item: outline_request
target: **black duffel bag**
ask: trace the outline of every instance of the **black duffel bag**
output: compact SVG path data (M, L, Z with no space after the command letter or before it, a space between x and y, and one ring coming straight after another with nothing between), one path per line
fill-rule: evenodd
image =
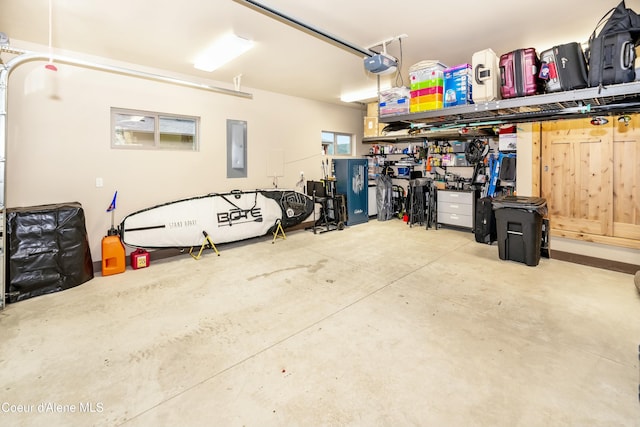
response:
M607 12L599 22L589 39L589 48L587 53L589 66L589 87L601 87L606 85L630 82L635 80L636 75L634 66L636 57L635 47L640 39L640 16L632 10L627 8L623 0L618 6Z

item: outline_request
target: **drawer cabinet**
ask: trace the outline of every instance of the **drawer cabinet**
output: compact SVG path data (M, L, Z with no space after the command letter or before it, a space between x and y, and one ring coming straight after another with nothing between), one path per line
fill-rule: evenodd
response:
M438 224L448 225L473 229L474 225L475 199L475 193L471 191L443 190L438 190L437 197L437 220Z

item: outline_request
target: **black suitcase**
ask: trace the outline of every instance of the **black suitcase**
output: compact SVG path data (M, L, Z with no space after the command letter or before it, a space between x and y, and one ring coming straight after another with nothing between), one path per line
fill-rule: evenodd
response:
M476 200L476 207L474 227L475 238L477 242L482 243L490 244L493 242L497 241L497 234L495 214L492 205L492 198L488 197L484 197Z
M589 85L587 81L588 77L587 66L584 53L579 43L573 42L567 44L559 45L545 51L540 54L541 66L539 77L545 82L545 92L554 92L586 88Z
M589 86L592 87L630 82L635 80L635 72L634 63L636 58L635 47L632 36L628 31L596 37L590 41L589 54Z

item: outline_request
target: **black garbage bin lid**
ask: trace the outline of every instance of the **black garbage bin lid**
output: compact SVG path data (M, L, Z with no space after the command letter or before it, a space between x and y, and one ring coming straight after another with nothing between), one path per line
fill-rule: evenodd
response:
M492 203L493 209L508 208L524 209L541 212L546 206L546 199L538 197L533 197L507 195L503 196L499 196L493 199Z

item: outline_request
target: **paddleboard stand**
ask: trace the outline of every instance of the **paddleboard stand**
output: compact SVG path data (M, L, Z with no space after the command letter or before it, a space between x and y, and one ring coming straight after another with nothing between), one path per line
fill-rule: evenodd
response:
M209 236L207 232L203 230L203 234L205 238L204 242L203 242L197 255L194 255L193 252L194 247L191 247L189 253L193 258L197 260L200 259L205 248L209 247L214 250L217 255L220 256L220 254L215 245Z
M277 226L275 231L273 233L273 237L272 244L274 244L277 238L281 238L285 240L286 240L286 236L284 230L282 226L282 222L279 218L276 222Z

